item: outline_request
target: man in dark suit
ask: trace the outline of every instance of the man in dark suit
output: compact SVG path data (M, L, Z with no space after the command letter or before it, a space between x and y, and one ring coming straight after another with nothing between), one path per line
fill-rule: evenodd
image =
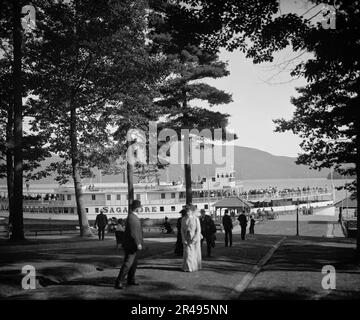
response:
M202 209L200 211L201 215L200 220L201 229L201 233L203 237L201 240L201 247L204 240L205 240L207 245L207 257L211 257L211 248L215 246L215 238L216 228L215 224L210 215L211 214L204 211L206 210Z
M226 210L222 220L223 225L225 233L225 245L227 248L229 243L231 248L232 244L232 233L233 225L231 217L229 215L227 210Z
M106 215L103 212L103 210L100 210L100 212L96 217L95 223L94 227L96 228L97 226L98 230L98 234L99 240L104 240L105 229L108 224L108 220Z
M245 211L244 211L239 215L238 219L241 229L241 239L244 240L245 240L246 229L247 225L247 218L245 214Z
M124 261L117 278L115 284L115 289L123 289L126 275L127 277L127 285L140 285L135 280L135 276L137 265L137 252L142 249L143 237L142 228L140 220L138 214L142 206L140 200L134 200L131 206L131 209L129 213L126 221L125 230L123 238L123 246L125 253Z

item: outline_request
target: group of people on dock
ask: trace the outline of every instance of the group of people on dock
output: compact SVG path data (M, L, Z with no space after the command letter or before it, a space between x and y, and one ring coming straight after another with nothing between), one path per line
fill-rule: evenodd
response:
M206 242L207 251L207 256L211 257L211 249L215 247L216 234L216 227L214 222L210 216L202 209L200 212L200 218L197 217L197 212L195 206L187 206L180 211L181 216L177 221L177 240L175 246L175 253L179 256L183 256L183 271L195 271L199 269L188 266L194 264L186 260L193 260L190 258L196 255L198 256L195 260L201 259L201 249L203 242Z
M210 214L203 209L200 210L200 218L197 218L197 214L196 209L192 206L184 209L180 212L182 216L177 221L177 231L178 229L177 239L175 247L175 253L179 256L183 256L183 270L188 271L186 259L187 260L189 256L187 251L189 243L196 243L200 242L200 252L197 248L194 252L198 252L201 259L201 253L202 243L206 241L206 247L207 257L211 257L211 249L215 247L216 233L217 229L214 221L211 217ZM225 234L225 247L232 247L232 239L233 221L227 209L222 219L222 223ZM244 211L237 217L241 230L241 239L245 240L248 221L247 217ZM253 214L250 218L250 222L249 233L254 235L255 221ZM193 222L198 219L200 223ZM191 230L195 230L193 235ZM190 220L192 223L188 224ZM200 238L200 241L196 240Z
M232 236L233 222L228 212L228 210L226 210L224 215L222 219L222 222L225 234L225 247L232 246ZM239 223L241 231L241 240L245 240L246 233L248 221L248 219L244 211L238 216L237 221L238 219ZM254 234L255 224L255 220L253 215L251 215L250 218L249 234Z
M207 257L211 257L211 252L215 245L217 228L215 223L210 214L203 209L200 212L200 217L195 206L191 205L186 205L180 212L181 216L177 221L177 240L175 246L175 252L178 256L182 256L182 270L186 272L193 272L201 269L202 265L202 246L205 241L206 249ZM134 200L124 226L123 220L119 222L119 229L116 227L116 238L121 233L121 242L125 253L123 262L114 287L117 289L123 289L126 281L128 286L136 285L140 284L135 279L138 257L138 252L142 250L143 246L143 232L139 215L142 206L140 200ZM226 210L222 222L225 233L225 247L232 246L232 235L233 223L232 219ZM102 211L96 218L95 225L98 229L99 239L103 240L105 227L109 223L106 216ZM237 219L241 228L241 239L245 240L246 229L248 221L245 212L242 212ZM252 215L250 222L250 226L249 233L254 233L255 220Z

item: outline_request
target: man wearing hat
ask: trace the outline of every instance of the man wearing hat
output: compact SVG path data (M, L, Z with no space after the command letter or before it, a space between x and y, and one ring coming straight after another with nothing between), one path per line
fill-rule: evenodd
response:
M225 210L225 214L223 217L222 221L225 233L225 247L228 247L228 245L232 246L232 233L233 225L231 217L229 215L228 210Z
M124 261L117 278L115 284L115 289L123 289L126 276L127 276L127 285L140 285L135 280L135 276L137 265L137 252L142 249L143 237L141 223L138 214L142 208L140 200L134 200L131 206L126 222L124 235L123 240L123 246L125 253Z
M105 229L108 224L108 220L106 215L105 215L103 210L101 209L99 214L96 217L96 218L94 226L96 228L97 226L98 230L98 234L99 240L104 240Z

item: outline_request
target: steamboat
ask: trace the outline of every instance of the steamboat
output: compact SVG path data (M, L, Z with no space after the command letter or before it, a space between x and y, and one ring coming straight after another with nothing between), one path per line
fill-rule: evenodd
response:
M231 168L217 168L213 177L205 177L194 183L192 188L193 202L198 210L203 209L215 217L221 216L221 209L217 210L216 203L225 198L235 198L247 204L249 213L261 210L270 210L276 212L289 211L294 210L299 206L310 208L333 206L333 191L325 189L269 191L258 194L252 194L244 191L242 182L235 180L235 171ZM179 217L179 212L185 204L186 199L185 186L181 183L174 182L170 183L154 183L150 184L140 183L134 185L134 198L140 200L143 206L140 217L144 219L153 219L158 220L167 217L171 219ZM54 189L50 192L43 193L35 192L29 192L25 193L23 204L24 219L47 220L78 220L74 187L65 185ZM128 211L128 196L127 185L123 183L115 186L100 184L83 186L82 195L89 221L94 221L101 209L109 217L126 218ZM7 192L4 188L0 193L0 216L8 217L8 207ZM231 211L234 215L239 213L239 208Z

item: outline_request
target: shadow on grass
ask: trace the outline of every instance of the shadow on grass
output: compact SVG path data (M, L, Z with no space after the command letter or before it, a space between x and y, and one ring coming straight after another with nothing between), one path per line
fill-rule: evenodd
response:
M358 300L360 297L360 291L349 291L339 290L323 291L319 293L304 287L300 287L295 291L291 291L286 288L280 287L275 287L271 289L265 288L248 289L239 296L237 300L340 300L338 299L347 300Z
M294 238L286 241L275 253L268 263L263 268L264 271L313 271L318 272L325 265L333 265L338 272L356 273L360 275L359 259L356 255L355 249L350 247L337 246L336 243L331 244L328 240L324 241L317 238L307 238L310 240L316 240L312 242L304 242L303 239L298 239ZM326 242L326 246L321 244Z
M139 286L129 286L122 290L113 289L115 277L100 277L92 279L81 279L64 282L59 285L54 285L47 288L43 288L41 293L36 292L32 295L31 293L21 294L11 297L11 299L28 299L69 300L100 299L108 299L112 300L116 299L127 300L161 300L165 299L186 300L203 299L203 297L197 294L192 293L171 283L159 281L147 281L145 277L138 276L137 279L143 284Z
M295 291L290 291L286 288L279 287L275 287L270 289L266 288L247 289L237 298L240 300L305 300L309 299L317 293L304 287L300 288Z

